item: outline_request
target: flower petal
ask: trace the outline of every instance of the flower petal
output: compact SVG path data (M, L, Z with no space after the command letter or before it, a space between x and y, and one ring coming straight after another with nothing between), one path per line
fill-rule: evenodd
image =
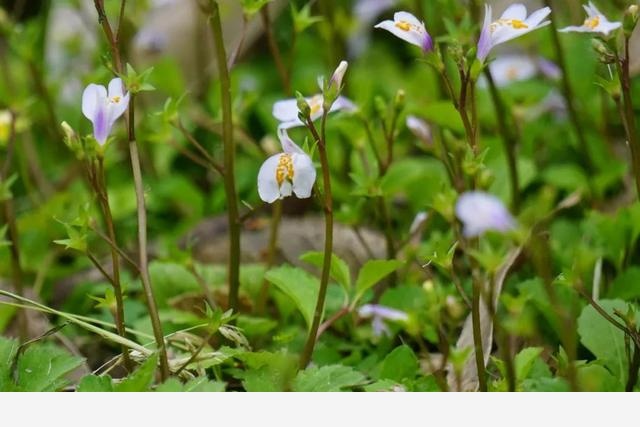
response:
M278 128L278 136L282 146L284 152L287 153L294 154L292 153L299 154L305 154L305 152L289 137L287 132L285 128Z
M408 12L404 11L400 11L395 13L394 14L394 21L397 22L403 21L415 26L419 26L419 27L424 25L421 21L412 14Z
M82 112L86 118L93 122L96 114L98 106L103 106L106 102L107 96L107 92L104 86L93 84L89 84L85 89L82 96Z
M108 89L108 97L110 100L116 97L121 98L123 97L123 83L121 79L119 78L114 78L109 82Z
M307 198L311 196L312 191L316 178L316 170L310 157L305 154L293 154L292 157L294 173L293 178L293 191L298 198Z
M272 114L278 121L283 122L287 122L298 121L298 108L296 99L288 99L275 102L272 109Z
M272 203L281 197L280 188L276 179L276 172L281 154L279 153L268 158L262 165L259 171L257 180L258 182L258 192L261 199L267 203Z
M476 191L463 193L457 201L455 209L456 215L463 224L463 233L465 237L477 237L489 230L494 230L503 232L512 229L515 225L515 221L502 202L497 198L487 193Z
M516 3L518 4L513 4L508 7L503 13L499 19L511 19L523 21L527 18L527 11L526 7L522 4Z

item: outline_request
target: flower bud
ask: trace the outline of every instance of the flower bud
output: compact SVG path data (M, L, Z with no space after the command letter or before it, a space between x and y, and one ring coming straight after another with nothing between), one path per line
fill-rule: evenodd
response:
M638 22L639 14L639 6L635 4L630 6L625 12L623 22L623 29L626 37L630 37L634 30Z
M305 123L310 120L311 112L311 108L306 100L300 92L296 92L297 108L298 106L300 120Z
M394 99L394 107L398 112L402 110L404 108L406 99L406 93L403 89L399 89L396 93L396 95Z
M342 88L342 84L343 78L348 66L348 62L342 60L334 72L330 80L323 85L323 107L325 111L329 111L331 107L340 94Z

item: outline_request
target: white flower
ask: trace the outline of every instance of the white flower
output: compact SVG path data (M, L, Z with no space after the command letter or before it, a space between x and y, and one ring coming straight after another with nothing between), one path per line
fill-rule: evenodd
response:
M506 42L542 27L548 25L551 21L543 21L551 12L550 7L545 7L536 11L527 17L527 11L525 6L521 4L513 4L507 8L498 20L492 22L492 9L490 5L485 5L485 18L477 48L477 57L480 61L484 61L490 52L495 46Z
M600 33L607 36L613 31L621 27L622 26L621 22L610 22L596 7L591 1L589 4L583 6L588 16L587 17L582 26L571 26L558 30L561 32L577 32Z
M496 84L499 87L503 87L515 82L527 80L535 76L538 70L536 62L529 55L505 55L497 58L489 64L489 68Z
M358 315L363 318L372 318L372 325L375 338L384 335L391 336L391 332L385 322L385 320L397 322L406 322L409 320L409 316L405 312L381 305L371 304L365 304L358 309Z
M274 102L272 113L275 118L280 122L279 129L287 129L299 126L304 126L304 124L298 117L298 108L296 99L288 99ZM309 105L311 110L311 118L313 122L323 115L323 105L324 99L322 94L318 94L305 99ZM340 95L332 105L329 112L333 112L339 110L352 111L356 109L355 103Z
M430 126L422 119L416 116L410 115L406 117L406 125L408 129L412 132L414 136L427 145L430 145L432 141L432 135Z
M427 31L424 23L420 21L413 15L407 12L395 12L393 21L386 20L374 26L374 28L381 28L390 32L399 38L421 48L425 53L432 51L434 47L433 40Z
M89 84L83 92L82 101L82 111L86 118L92 122L94 131L94 136L96 140L100 145L104 145L116 120L127 110L129 102L129 93L123 94L123 84L121 78L113 78L108 85L108 92L104 86L93 84Z
M260 198L267 203L272 203L277 200L289 196L293 193L299 198L309 198L316 178L316 172L311 158L290 139L285 129L279 129L278 135L284 151L268 158L261 167L258 174L258 190Z
M329 87L335 86L339 91L342 85L342 81L348 67L347 61L341 61L340 63L334 72L329 83Z
M476 237L481 235L490 230L505 232L515 227L515 221L502 202L497 198L487 193L476 191L463 193L458 199L455 209L456 215L463 224L463 235L466 237Z

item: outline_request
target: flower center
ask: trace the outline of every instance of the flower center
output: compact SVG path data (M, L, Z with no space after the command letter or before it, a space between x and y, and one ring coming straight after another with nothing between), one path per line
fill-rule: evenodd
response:
M597 15L592 17L588 18L584 21L584 26L587 27L592 30L596 29L600 24L600 16Z
M280 187L285 180L286 179L290 181L293 179L294 175L293 163L291 154L282 154L279 159L278 164L276 168L276 181Z
M516 66L512 66L508 68L506 72L507 79L512 80L516 80L518 76L518 69Z
M121 97L119 96L115 96L111 98L111 102L115 104L119 103L121 99Z
M503 26L509 26L516 30L525 29L530 28L527 24L520 20L516 19L500 19L490 24L490 30L492 33L497 30L498 27Z
M406 32L410 31L412 27L411 24L405 21L400 21L395 23L395 26L401 30Z
M317 95L313 97L312 98L309 103L310 105L311 114L312 116L319 112L322 106L323 101L323 97L321 95Z

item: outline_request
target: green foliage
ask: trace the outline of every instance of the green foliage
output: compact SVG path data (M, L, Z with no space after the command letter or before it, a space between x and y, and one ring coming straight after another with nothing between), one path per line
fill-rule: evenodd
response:
M396 348L384 358L381 364L379 378L382 379L392 380L397 382L404 383L415 378L418 373L419 365L417 357L411 349L407 345L403 345Z
M291 299L304 318L309 328L312 322L315 305L319 289L319 283L318 279L301 269L285 265L271 270L266 273L265 278Z
M368 290L387 276L395 271L403 265L402 261L392 260L368 260L359 272L355 284L355 294L354 301L360 300L367 290Z
M61 390L70 384L65 376L82 364L84 360L78 357L72 356L65 351L51 344L38 342L21 347L15 340L0 337L0 386L0 391L48 392Z
M366 381L366 377L361 373L356 371L350 367L339 365L329 365L331 366L312 367L299 372L293 383L293 391L302 392L331 392L348 391L354 387L362 385Z
M154 354L143 362L129 377L114 385L114 391L119 392L139 392L148 391L153 382L158 362L158 355Z

